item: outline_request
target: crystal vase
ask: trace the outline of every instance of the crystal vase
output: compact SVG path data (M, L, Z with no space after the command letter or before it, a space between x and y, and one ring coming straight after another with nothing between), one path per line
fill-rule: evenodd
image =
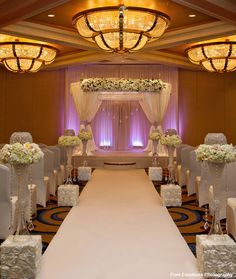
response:
M66 166L66 176L67 178L65 183L68 184L73 184L71 174L73 168L72 161L72 157L74 146L66 146L67 163Z
M29 232L27 227L26 218L26 212L27 212L29 196L28 183L29 164L14 164L13 166L16 174L17 176L17 180L18 200L17 223L16 230L16 234L19 235L29 235Z
M173 184L175 183L174 172L174 165L173 160L174 162L174 156L175 146L173 146L167 145L168 157L168 165L169 177L168 184Z
M88 140L82 140L83 149L82 150L82 156L87 156L87 146Z
M153 146L153 154L157 154L157 150L158 140L152 140Z
M220 208L220 200L219 196L220 192L220 185L225 163L214 163L208 162L209 173L211 178L212 185L213 185L214 205L214 214L213 216L211 228L209 232L209 235L214 234L223 234L220 222L219 214Z

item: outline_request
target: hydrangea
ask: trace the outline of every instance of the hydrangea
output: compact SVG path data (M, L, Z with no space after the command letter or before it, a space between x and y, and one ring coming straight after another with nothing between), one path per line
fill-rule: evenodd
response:
M43 153L37 144L33 143L27 143L29 142L22 144L21 143L7 144L0 150L0 161L4 163L17 164L31 164L39 161L44 155Z
M196 157L198 161L206 161L214 163L227 163L236 161L236 151L232 144L228 144L222 145L218 144L210 145L205 144L201 144L195 151L196 153Z
M163 145L172 146L176 146L182 143L182 141L179 135L166 135L161 138L161 142Z
M82 140L91 140L92 138L92 133L90 131L84 130L80 130L78 134L79 139Z
M166 83L159 79L127 79L123 78L119 79L115 78L87 78L89 79L85 79L81 80L81 86L82 90L86 92L103 91L120 91L151 92L159 92L164 88L166 88Z
M152 131L149 135L149 139L152 140L157 140L161 139L162 135L163 134L158 131L160 130L156 130Z
M79 138L76 136L60 136L58 140L58 144L64 146L69 146L78 145L79 143Z

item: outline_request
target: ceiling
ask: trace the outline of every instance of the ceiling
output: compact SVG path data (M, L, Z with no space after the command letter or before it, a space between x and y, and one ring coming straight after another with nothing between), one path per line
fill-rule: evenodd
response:
M184 52L186 48L196 43L217 38L224 38L234 35L233 39L236 41L236 0L127 0L121 1L113 0L43 0L0 0L0 35L0 41L6 41L12 38L8 35L49 43L59 49L59 54L55 62L47 66L47 68L56 68L87 63L116 64L158 64L173 65L193 69L200 69L199 67L190 63L186 57ZM145 46L141 51L131 54L127 53L123 55L103 52L94 44L81 38L72 23L72 17L77 13L83 10L96 7L109 6L113 6L123 4L127 6L136 6L149 8L158 10L167 14L171 19L171 23L168 29L160 39ZM55 17L48 17L49 13L55 15ZM193 14L197 16L194 17L188 17Z

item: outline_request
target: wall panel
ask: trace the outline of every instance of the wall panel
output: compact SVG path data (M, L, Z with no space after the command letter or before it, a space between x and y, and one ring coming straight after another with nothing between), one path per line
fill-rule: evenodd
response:
M43 71L33 74L17 74L4 70L0 70L0 82L3 78L6 82L1 83L0 100L1 107L0 114L0 142L8 142L11 134L15 131L29 131L32 135L35 142L42 142L48 144L56 144L58 137L64 130L63 124L64 116L64 101L65 75L64 70L48 71Z
M183 141L192 145L197 145L203 142L205 135L210 132L222 132L226 134L229 142L236 144L236 129L233 127L236 122L236 111L235 107L236 101L236 73L219 74L202 71L193 71L181 69L179 72L179 101L180 121L183 127L182 132Z

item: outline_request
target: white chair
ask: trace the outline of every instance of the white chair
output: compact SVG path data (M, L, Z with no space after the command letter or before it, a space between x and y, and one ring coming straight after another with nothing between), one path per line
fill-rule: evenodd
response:
M44 156L39 162L32 164L31 169L31 178L30 185L33 184L37 185L37 204L41 205L44 207L45 207L47 202L50 198L50 192L49 177L45 176L44 175Z
M46 148L42 148L42 150L44 154L44 176L49 177L49 186L50 184L49 190L50 194L55 196L57 188L56 180L57 172L54 168L54 153L48 149Z
M7 166L1 165L0 166L0 239L6 239L9 235L10 234L15 232L16 226L16 222L17 208L18 200L16 196L11 197L10 191L11 185L11 180L10 182L11 175L10 170Z
M195 148L192 146L186 146L181 149L181 163L180 178L179 185L181 186L186 185L187 182L186 177L187 179L186 173L188 169L189 171L190 163L190 152L194 150Z
M232 235L234 238L235 241L236 239L236 198L228 198L227 201L226 213L227 219L227 233Z
M185 147L189 145L186 144L181 144L177 146L176 149L176 171L175 176L179 185L180 185L181 177L181 150Z
M196 193L196 189L195 185L196 177L201 175L201 164L200 162L196 160L196 155L195 150L192 150L189 154L189 171L187 171L187 179L186 183L188 195L192 195L192 194Z
M56 146L48 146L47 149L48 149L54 153L54 168L57 172L57 185L61 185L62 184L64 180L64 177L65 167L64 170L62 165L61 167L60 158L61 160L60 156L61 158L60 152L61 154L60 148Z

